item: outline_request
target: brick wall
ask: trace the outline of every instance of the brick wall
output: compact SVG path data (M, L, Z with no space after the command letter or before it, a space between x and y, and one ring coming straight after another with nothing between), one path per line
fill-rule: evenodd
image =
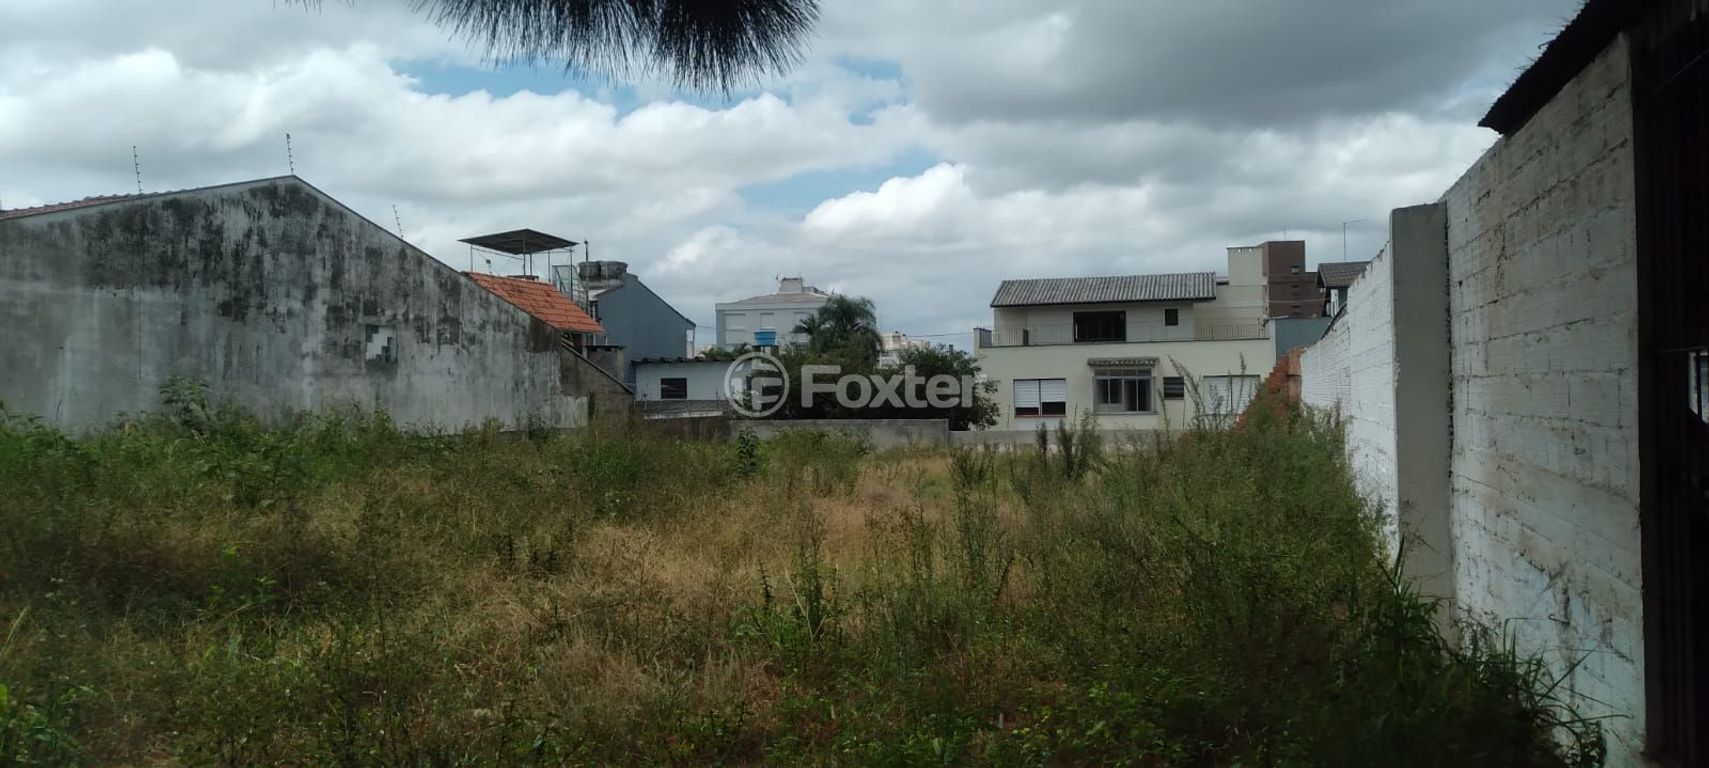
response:
M1642 610L1636 427L1637 310L1632 106L1627 48L1623 39L1608 50L1519 131L1497 143L1443 198L1448 211L1453 436L1450 513L1455 545L1456 590L1466 615L1511 630L1527 651L1548 653L1561 671L1583 658L1563 687L1588 714L1619 713L1630 717L1608 721L1614 764L1638 764L1643 728Z

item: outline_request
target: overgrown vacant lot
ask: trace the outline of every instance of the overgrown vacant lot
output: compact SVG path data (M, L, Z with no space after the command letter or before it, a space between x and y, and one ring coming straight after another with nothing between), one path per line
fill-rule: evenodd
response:
M1600 758L1596 728L1558 707L1538 666L1484 643L1450 651L1430 629L1430 607L1396 589L1381 558L1368 508L1353 492L1334 427L1280 407L1236 431L1198 431L1136 448L1075 444L1072 451L871 455L845 437L798 433L764 445L672 441L614 427L579 437L412 436L375 417L316 419L278 430L177 397L167 412L79 441L10 418L0 438L0 764L369 765L748 764L940 765L1588 765Z

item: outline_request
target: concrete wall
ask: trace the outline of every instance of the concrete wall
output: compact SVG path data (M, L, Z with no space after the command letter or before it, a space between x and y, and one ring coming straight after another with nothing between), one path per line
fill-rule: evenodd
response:
M1350 289L1347 311L1301 359L1305 402L1340 409L1348 418L1348 449L1363 484L1386 500L1399 500L1399 525L1425 541L1448 540L1441 552L1426 549L1412 574L1427 580L1427 590L1454 596L1460 617L1511 634L1525 653L1544 655L1566 679L1558 689L1586 716L1608 715L1612 765L1641 765L1645 705L1637 421L1637 283L1632 102L1627 44L1621 38L1517 132L1501 140L1449 190L1439 204L1395 211L1389 247Z
M950 440L948 419L819 419L815 420L732 420L728 423L732 439L744 431L750 432L763 439L791 429L808 429L830 431L851 431L865 434L877 450L912 447L947 446Z
M590 396L600 408L622 406L626 391L576 354L560 351L557 332L292 176L184 192L0 221L0 398L12 410L38 414L50 423L79 432L107 425L120 415L157 408L160 383L175 375L204 378L214 394L270 416L347 404L388 410L401 423L460 429L493 418L508 426L574 427L586 422Z
M624 359L628 361L623 374L625 383L636 384L634 362L644 358L684 356L688 354L688 332L694 329L694 324L680 315L672 306L652 291L635 274L624 274L621 287L601 293L597 300L598 317L612 343L624 345Z
M1564 667L1583 657L1564 687L1589 714L1624 713L1630 718L1609 721L1616 764L1636 764L1645 724L1637 423L1637 308L1632 100L1627 45L1621 38L1521 129L1492 148L1447 194L1453 353L1452 524L1457 541L1456 572L1461 603L1472 617L1507 622L1528 650L1549 651Z
M1339 412L1346 426L1347 452L1362 491L1383 505L1386 534L1392 555L1399 546L1398 479L1396 468L1396 413L1393 254L1390 246L1376 257L1361 278L1351 286L1347 312L1334 322L1322 340L1305 350L1301 356L1302 392L1306 404Z

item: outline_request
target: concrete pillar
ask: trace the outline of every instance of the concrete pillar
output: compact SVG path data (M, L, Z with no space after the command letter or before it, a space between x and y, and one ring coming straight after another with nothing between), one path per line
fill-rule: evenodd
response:
M1438 203L1393 210L1391 224L1395 367L1397 511L1405 555L1403 574L1424 596L1443 599L1444 610L1439 618L1446 625L1450 622L1456 593L1449 508L1451 432L1451 390L1447 231L1446 207Z

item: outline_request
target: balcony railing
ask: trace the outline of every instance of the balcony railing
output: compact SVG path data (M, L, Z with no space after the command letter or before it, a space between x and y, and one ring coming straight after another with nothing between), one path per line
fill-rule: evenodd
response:
M1171 326L1158 323L1127 323L1125 337L1089 340L1076 338L1074 324L1042 324L1019 328L978 329L975 335L981 348L991 348L1111 343L1137 343L1240 340L1268 338L1262 321L1238 322L1206 322L1201 320L1192 324Z

